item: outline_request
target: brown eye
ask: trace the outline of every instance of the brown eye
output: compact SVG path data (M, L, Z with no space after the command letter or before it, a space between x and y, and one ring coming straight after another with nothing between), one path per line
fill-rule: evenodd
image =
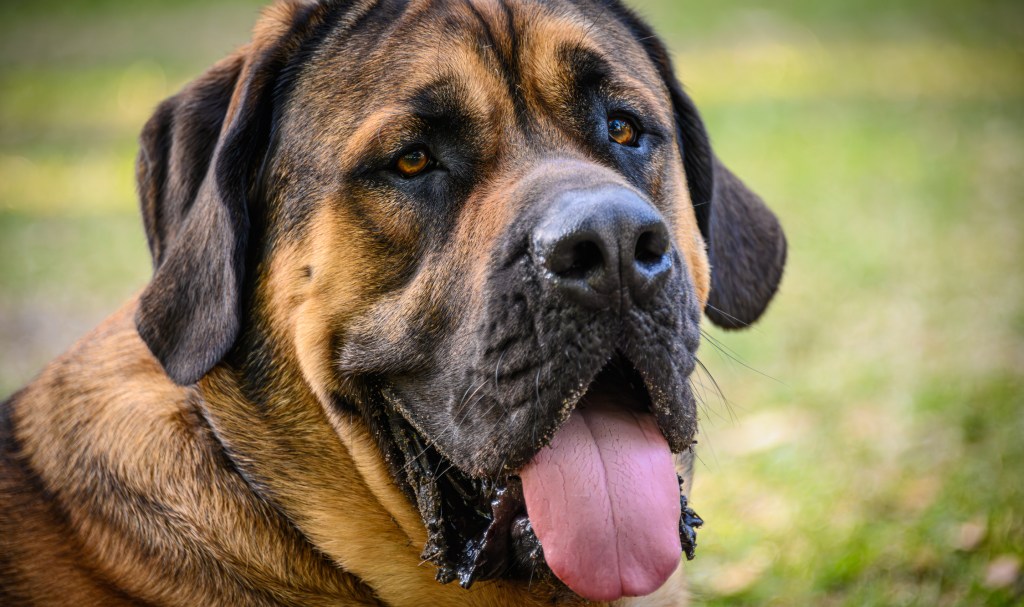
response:
M632 146L636 146L639 133L637 128L632 121L625 118L617 117L613 117L608 120L608 126L609 138L613 141L621 145Z
M399 158L396 164L396 168L404 177L409 178L413 177L423 172L431 164L431 158L429 153L426 149L420 148L416 148L406 153Z

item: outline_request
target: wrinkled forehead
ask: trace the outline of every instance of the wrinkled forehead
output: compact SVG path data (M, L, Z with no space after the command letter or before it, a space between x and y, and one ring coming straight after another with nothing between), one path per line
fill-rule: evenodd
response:
M604 86L604 93L643 107L668 120L668 93L643 49L626 26L595 2L516 0L381 0L358 3L332 27L305 70L302 87L317 93L318 98L347 104L350 108L396 114L431 98L462 106L467 113L501 118L501 113L520 120L578 102L574 97L583 86Z

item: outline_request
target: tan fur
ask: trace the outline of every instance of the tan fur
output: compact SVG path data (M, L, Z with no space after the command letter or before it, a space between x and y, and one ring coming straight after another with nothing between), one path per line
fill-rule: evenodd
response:
M249 492L243 480L222 464L217 444L195 412L201 392L172 384L135 332L132 301L54 363L19 397L11 419L23 466L46 488L51 501L34 512L20 513L31 526L4 526L5 549L32 551L24 572L45 583L21 586L32 604L106 605L130 598L157 604L274 604L272 597L283 603L332 604L321 597L334 595L369 596L354 577L333 568L294 533L288 533L288 523ZM140 499L137 505L113 498L98 477L101 468ZM169 509L165 517L152 518L144 503L159 503ZM54 574L64 569L80 572L80 582ZM57 558L36 560L47 551ZM244 581L264 592L246 589ZM178 555L172 562L165 561L166 555Z

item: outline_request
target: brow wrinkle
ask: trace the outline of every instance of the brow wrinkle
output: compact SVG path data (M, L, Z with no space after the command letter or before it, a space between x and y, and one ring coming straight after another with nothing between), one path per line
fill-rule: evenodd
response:
M505 0L498 1L504 15L505 23L505 45L498 37L485 16L477 9L472 0L464 0L467 7L480 23L487 41L483 48L490 49L498 65L498 74L505 84L513 103L515 117L521 129L527 128L529 114L522 84L521 67L519 56L519 38L513 13L511 8Z

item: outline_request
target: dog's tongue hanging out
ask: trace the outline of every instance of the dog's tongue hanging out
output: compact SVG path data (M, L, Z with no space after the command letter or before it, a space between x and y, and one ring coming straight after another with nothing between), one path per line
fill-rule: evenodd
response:
M681 563L679 523L681 513L679 486L669 446L651 415L618 405L610 395L588 394L553 438L522 470L521 475L528 516L540 541L548 567L571 589L588 600L609 601L625 596L642 596L657 590Z

